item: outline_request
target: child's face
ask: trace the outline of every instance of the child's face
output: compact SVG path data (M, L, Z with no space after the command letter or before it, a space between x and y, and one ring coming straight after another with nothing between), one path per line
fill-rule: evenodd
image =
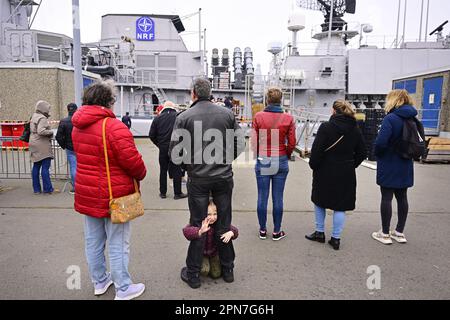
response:
M217 220L217 208L215 204L210 204L208 207L208 212L209 224L214 224Z

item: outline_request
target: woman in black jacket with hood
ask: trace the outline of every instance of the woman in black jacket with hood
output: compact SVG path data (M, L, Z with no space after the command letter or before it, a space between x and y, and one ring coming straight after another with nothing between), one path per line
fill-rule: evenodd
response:
M356 174L355 169L366 159L366 147L361 133L357 126L355 113L347 101L339 100L333 104L333 114L328 122L322 124L319 129L312 148L309 165L313 171L312 201L315 206L316 230L313 234L305 236L309 240L324 243L325 239L324 229L326 209L334 210L333 221L333 233L329 243L335 250L339 250L340 238L345 223L345 211L354 211L356 199Z

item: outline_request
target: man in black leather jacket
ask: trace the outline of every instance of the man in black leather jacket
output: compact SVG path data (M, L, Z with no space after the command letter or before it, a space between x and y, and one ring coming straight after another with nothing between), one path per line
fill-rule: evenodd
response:
M179 114L176 120L169 150L172 161L176 164L180 164L186 169L188 176L188 198L190 214L190 225L202 228L202 222L206 219L209 201L209 195L212 194L213 201L217 207L217 221L214 225L215 237L222 269L223 279L227 282L234 282L234 276L233 271L235 254L232 242L225 243L221 240L221 236L230 230L232 218L232 202L233 178L232 163L245 148L245 137L231 110L215 105L209 101L211 94L211 85L208 80L199 78L194 81L191 95L193 103L189 110ZM197 288L201 286L199 275L201 267L205 242L205 236L190 242L185 266L181 272L181 277L191 288Z
M72 194L74 193L76 170L77 163L72 141L72 128L73 130L72 117L77 109L77 105L71 102L67 107L68 112L68 116L60 121L56 136L56 140L62 149L66 150L67 158L69 163L71 179L73 188L70 192Z

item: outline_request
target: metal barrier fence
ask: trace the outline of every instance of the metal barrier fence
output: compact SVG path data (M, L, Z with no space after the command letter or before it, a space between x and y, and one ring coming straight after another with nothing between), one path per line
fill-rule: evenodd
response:
M31 179L33 163L31 162L29 148L17 147L6 147L3 145L15 145L15 142L19 141L19 137L0 137L0 143L1 147L0 156L0 179ZM66 153L53 138L51 142L54 158L51 163L50 172L51 179L64 180L69 180L70 175L69 166L67 160Z

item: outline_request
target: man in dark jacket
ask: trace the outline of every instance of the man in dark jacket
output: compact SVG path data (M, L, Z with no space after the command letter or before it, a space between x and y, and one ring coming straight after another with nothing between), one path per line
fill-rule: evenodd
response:
M73 130L72 117L77 109L77 105L73 103L69 103L67 107L68 112L68 116L60 121L56 136L56 140L62 149L66 150L67 157L69 164L72 183L73 188L70 192L72 195L74 192L75 185L76 167L77 163L76 158L74 151L72 139L72 128Z
M235 254L232 242L225 243L221 240L221 236L230 230L232 215L232 201L233 179L232 163L245 147L245 137L231 110L216 105L210 102L211 88L210 82L206 79L195 79L191 95L193 103L190 109L180 114L176 120L169 152L174 163L183 165L188 174L188 191L190 215L190 225L200 227L207 216L210 192L218 212L218 219L214 225L215 237L222 269L223 279L227 282L234 282L233 270ZM197 288L201 286L199 275L202 263L205 238L201 237L190 242L185 266L181 272L181 278L192 288Z
M169 158L169 148L172 132L177 115L177 112L172 102L167 101L160 113L153 121L150 129L149 136L151 140L159 149L160 179L160 197L164 200L167 196L167 173L169 173L169 177L173 179L174 197L175 200L186 198L188 196L182 193L182 171L180 167L175 165Z
M129 116L129 112L126 112L126 115L122 117L122 122L129 128L127 129L131 129L132 122L131 121L131 117Z

